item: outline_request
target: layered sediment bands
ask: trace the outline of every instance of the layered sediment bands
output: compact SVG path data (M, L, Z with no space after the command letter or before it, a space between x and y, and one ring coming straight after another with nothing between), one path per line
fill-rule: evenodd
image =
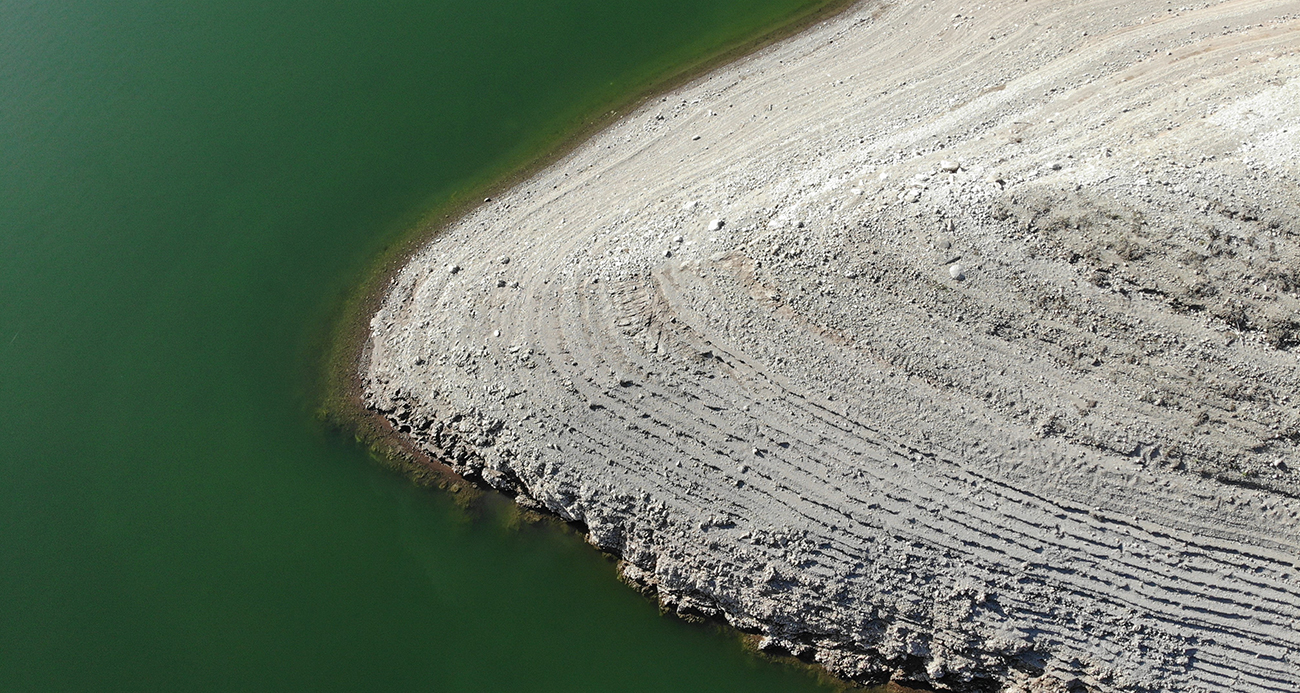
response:
M587 528L592 543L624 558L624 572L681 613L714 615L849 679L900 677L953 685L1140 691L1295 691L1300 684L1300 199L1300 4L1268 1L1197 3L1031 2L869 4L649 103L559 162L441 232L396 277L373 323L362 375L368 403L435 458Z

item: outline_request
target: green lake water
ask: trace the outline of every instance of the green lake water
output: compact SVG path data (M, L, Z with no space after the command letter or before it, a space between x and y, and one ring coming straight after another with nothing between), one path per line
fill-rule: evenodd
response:
M343 295L377 254L424 212L455 191L517 163L600 104L643 88L652 76L772 25L814 0L170 0L0 0L0 691L818 691L809 675L747 654L733 638L658 615L654 605L616 581L613 566L574 536L546 526L511 530L490 514L475 519L459 511L445 493L423 489L373 463L359 447L315 421L313 391L324 335Z

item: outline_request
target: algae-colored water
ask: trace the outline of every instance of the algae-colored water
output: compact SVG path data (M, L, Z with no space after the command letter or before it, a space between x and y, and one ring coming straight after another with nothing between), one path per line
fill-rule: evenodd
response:
M643 88L650 77L750 34L816 2L808 0L556 0L402 0L0 1L0 691L667 691L805 691L817 688L807 674L750 656L732 639L658 615L654 606L615 580L612 565L573 537L548 528L513 529L459 512L446 495L414 487L314 420L313 388L324 334L342 295L376 254L424 211L460 188L518 163L602 102Z

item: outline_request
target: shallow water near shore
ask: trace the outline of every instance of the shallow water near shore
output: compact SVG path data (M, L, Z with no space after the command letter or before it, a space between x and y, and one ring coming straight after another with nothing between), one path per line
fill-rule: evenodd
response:
M652 76L747 36L817 2L782 0L483 2L0 3L0 321L0 667L0 687L7 691L228 690L682 690L819 691L810 674L750 655L733 638L658 615L655 605L616 581L613 566L573 535L546 525L520 527L458 509L450 495L423 489L373 463L359 447L320 425L311 413L322 339L342 295L374 256L426 211L462 187L507 169L569 129L597 104L643 89Z

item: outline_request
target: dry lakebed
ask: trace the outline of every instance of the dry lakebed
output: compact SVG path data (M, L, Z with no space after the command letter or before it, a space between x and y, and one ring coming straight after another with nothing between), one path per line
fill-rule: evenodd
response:
M914 680L943 690L1297 692L1300 677L1300 1L915 1L859 4L809 30L649 100L548 167L438 231L394 276L371 323L357 373L365 405L430 458L583 528L592 544L620 557L622 574L680 614L718 618L761 638L760 648L802 657L849 681Z

